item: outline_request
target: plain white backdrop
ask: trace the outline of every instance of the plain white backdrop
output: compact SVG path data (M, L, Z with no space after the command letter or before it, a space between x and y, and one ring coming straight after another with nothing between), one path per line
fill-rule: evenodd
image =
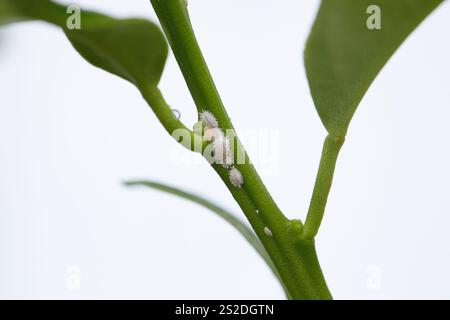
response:
M187 153L168 136L132 85L86 63L73 49L59 29L39 22L8 26L0 31L0 298L102 298L283 299L283 293L270 271L235 230L208 211L185 201L152 190L124 188L120 182L130 178L148 178L166 182L195 191L242 215L226 189L206 163L181 164L174 161L173 153ZM331 291L336 299L450 298L450 240L449 165L450 73L448 33L450 29L450 6L447 1L413 33L382 71L363 100L354 118L340 158L324 222L317 239L318 254ZM325 132L311 102L301 53L320 1L218 0L189 0L189 10L198 39L222 97L238 131L266 129L278 131L280 138L277 171L262 174L262 178L282 210L291 218L305 218ZM181 111L183 121L190 126L196 121L195 108L174 59L171 54L160 86L169 103ZM121 17L139 16L157 21L148 0L83 0L80 5Z

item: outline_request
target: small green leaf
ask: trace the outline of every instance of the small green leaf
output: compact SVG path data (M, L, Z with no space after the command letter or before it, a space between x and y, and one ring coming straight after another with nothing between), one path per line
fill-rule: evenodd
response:
M17 10L17 6L10 0L0 0L0 25L5 24L11 23L19 21L27 20L27 18L22 15L21 15L19 10Z
M140 19L129 19L121 20L110 18L93 19L83 25L81 30L65 30L66 35L74 47L87 61L96 66L119 76L133 83L140 88L144 88L147 86L157 86L164 68L168 50L166 42L158 27L149 21Z
M253 231L249 227L233 214L221 207L202 197L165 184L163 184L151 181L129 181L124 184L128 186L144 186L168 193L188 200L207 208L228 222L241 234L263 259L278 279L283 286L278 273L271 259L264 247ZM285 293L289 296L287 292Z
M48 0L0 0L0 22L10 22L35 19L42 20L58 25L63 29L67 37L77 51L91 64L125 79L131 82L143 91L149 87L156 87L162 74L168 51L168 46L162 33L158 27L150 21L142 19L117 19L101 14L81 9L80 29L69 29L66 22L74 12L68 12L67 7Z
M318 13L307 42L304 55L306 72L315 106L324 125L330 134L341 137L345 136L352 117L358 105L374 79L392 55L406 38L443 0L322 0ZM380 29L369 29L367 22L368 18L370 28L376 18L380 18ZM372 10L374 5L379 7L380 16L376 17L377 12Z

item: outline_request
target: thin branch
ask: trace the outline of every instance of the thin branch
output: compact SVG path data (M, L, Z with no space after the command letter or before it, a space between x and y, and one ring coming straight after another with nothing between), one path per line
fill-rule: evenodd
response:
M324 215L326 205L333 179L336 164L339 152L344 142L344 138L336 137L328 134L324 142L321 159L309 208L302 234L303 238L307 240L312 240L316 236Z
M166 102L159 89L150 87L146 88L140 89L143 96L167 132L183 146L189 150L198 152L202 152L202 138L194 134L194 132L186 127L175 115L172 109ZM200 146L199 148L196 141L200 140Z

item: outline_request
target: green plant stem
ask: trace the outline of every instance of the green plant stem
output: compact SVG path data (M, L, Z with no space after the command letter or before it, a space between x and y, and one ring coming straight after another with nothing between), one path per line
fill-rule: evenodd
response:
M244 151L246 164L235 164L244 177L244 186L239 189L229 183L228 170L217 164L212 165L214 169L222 179L241 208L272 259L285 285L293 299L331 299L331 295L327 287L318 262L313 241L306 240L301 237L303 225L298 221L289 221L282 213L273 200ZM210 74L194 34L185 4L183 0L151 0L152 4L164 30L199 112L209 110L215 115L221 128L225 130L233 128ZM271 229L273 236L267 236L264 231L265 226ZM236 136L237 150L244 150L238 138Z
M333 179L336 164L339 152L344 142L344 138L328 135L324 142L321 159L309 208L303 231L303 239L312 240L316 236L324 215L326 205Z
M201 139L201 137L196 137L194 133L183 124L180 120L176 118L172 110L165 100L159 89L151 87L147 87L145 88L140 88L141 93L146 101L151 107L158 119L169 134L177 140L181 145L190 150L200 152L201 148L196 149L196 139Z

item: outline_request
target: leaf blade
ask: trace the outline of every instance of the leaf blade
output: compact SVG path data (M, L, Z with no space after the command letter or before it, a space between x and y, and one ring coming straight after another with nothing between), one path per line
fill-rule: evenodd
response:
M168 53L168 46L164 36L158 26L150 21L143 19L118 19L92 11L80 10L80 29L74 28L69 29L67 25L67 19L75 13L68 13L67 7L49 0L0 0L0 22L6 23L27 20L42 20L61 27L68 39L79 54L91 64L108 72L116 75L136 85L142 92L149 87L155 88L159 82L164 68Z
M139 88L144 88L148 86L156 87L162 75L168 52L168 47L164 37L157 26L149 21L142 19L117 19L109 18L110 21L103 20L101 25L97 24L80 30L64 30L67 37L74 47L88 62L97 67L114 74L134 84Z
M137 180L135 181L128 181L124 183L127 186L142 186L150 188L170 194L180 197L200 205L210 210L229 223L239 232L263 259L280 282L283 287L284 286L279 276L278 272L271 259L264 247L253 231L244 223L232 213L225 209L215 204L209 200L201 196L182 190L181 189L157 182L145 180ZM286 294L289 295L285 289Z
M266 260L268 257L267 253L261 243L252 230L233 214L227 210L217 205L203 197L168 185L152 181L145 180L140 180L138 181L129 181L125 182L125 186L143 186L167 193L180 197L195 203L208 209L215 213L220 217L231 224L255 249Z
M330 134L340 137L345 136L352 117L364 95L380 71L389 59L408 36L443 0L361 0L357 1L347 0L322 0L321 4L306 45L304 55L305 68L314 103L324 126ZM381 30L369 30L366 25L366 20L369 16L366 12L370 5L377 5L381 11Z

